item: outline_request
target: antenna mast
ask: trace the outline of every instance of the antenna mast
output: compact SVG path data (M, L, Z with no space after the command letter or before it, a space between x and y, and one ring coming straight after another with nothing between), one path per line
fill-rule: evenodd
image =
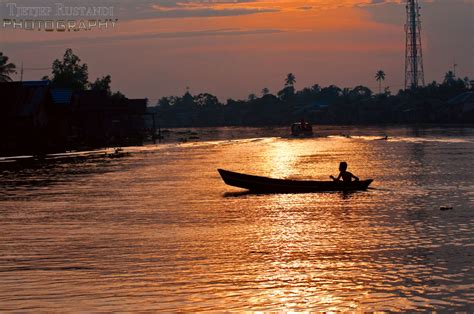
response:
M417 0L407 0L406 11L407 9L407 22L405 26L406 36L406 45L405 68L405 88L407 89L411 88L414 89L425 84L424 79L423 58L422 54L421 33L420 7Z
M455 78L456 76L456 68L457 70L458 64L456 62L455 57L453 60L453 74Z
M21 81L23 81L24 74L25 70L30 71L43 71L52 69L50 68L24 68L23 61L21 63L20 80Z

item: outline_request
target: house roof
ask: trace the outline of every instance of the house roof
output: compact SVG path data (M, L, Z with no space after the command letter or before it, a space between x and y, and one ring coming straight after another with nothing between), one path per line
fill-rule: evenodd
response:
M65 89L55 88L51 90L51 96L52 94L53 102L57 105L70 105L73 93L71 89Z
M23 85L21 86L30 87L40 87L49 86L49 81L44 80L42 81L28 81L14 82L12 83L17 83Z
M448 103L449 104L451 105L462 104L474 103L474 92L465 92L449 100Z

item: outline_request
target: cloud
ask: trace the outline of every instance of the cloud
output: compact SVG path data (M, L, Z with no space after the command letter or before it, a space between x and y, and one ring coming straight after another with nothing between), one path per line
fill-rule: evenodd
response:
M311 6L302 6L297 8L300 10L301 10L305 11L313 9L313 7Z
M155 11L146 12L144 15L138 16L132 13L131 15L127 14L122 15L122 19L128 20L131 19L142 19L165 18L180 18L203 17L235 16L254 14L261 13L275 12L278 10L268 9L250 9L246 8L230 9L222 9L218 10L210 8L205 8L203 9L173 9L169 10L155 9Z
M243 5L256 2L251 0L224 0L208 1L196 0L172 1L168 0L156 1L148 1L142 0L131 3L126 2L119 8L121 18L126 19L175 18L204 17L235 16L262 13L275 12L279 9L269 7L265 8L248 7Z
M163 32L132 34L127 34L111 36L89 37L75 37L41 41L41 46L45 47L52 46L58 46L62 47L71 44L78 45L76 44L91 45L98 44L102 45L126 41L141 40L164 39L174 39L200 37L216 37L220 36L224 37L235 36L246 36L282 33L284 31L277 29L267 29L249 30L243 29L229 28L227 29L213 29L198 31ZM10 48L13 47L31 46L31 41L26 41L24 42L17 42L7 43Z
M61 4L68 8L73 7L113 7L113 17L122 20L136 20L162 18L179 18L202 17L235 16L279 11L273 7L253 7L245 6L251 3L257 3L253 0L215 0L211 1L207 0L138 0L88 0L63 2L56 0L43 0L40 2L37 0L0 0L0 17L5 18L15 18L10 14L16 11L16 7L28 7L32 8L43 7L51 8L50 16L57 17L57 5ZM16 6L12 11L11 3L14 2ZM87 16L78 16L78 18L83 18ZM34 16L28 16L29 19Z

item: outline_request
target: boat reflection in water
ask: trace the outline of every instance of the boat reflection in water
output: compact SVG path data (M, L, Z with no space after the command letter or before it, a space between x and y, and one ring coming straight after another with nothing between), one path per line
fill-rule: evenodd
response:
M353 138L335 137L299 139L269 138L212 141L199 143L169 144L124 149L131 155L121 158L85 159L80 161L43 164L39 167L0 172L0 311L60 311L66 309L81 311L285 311L472 311L474 280L471 250L474 226L474 176L471 159L474 152L474 131L467 128L451 137L449 131L429 130L415 137L409 129L362 129L351 133ZM296 194L247 194L236 197L224 197L225 193L242 191L225 185L215 169L222 168L276 178L327 180L330 173L335 174L340 160L346 160L361 178L377 178L376 185L369 192ZM385 132L390 132L390 140L377 140ZM441 211L439 206L448 206L454 210ZM333 134L348 132L338 128Z

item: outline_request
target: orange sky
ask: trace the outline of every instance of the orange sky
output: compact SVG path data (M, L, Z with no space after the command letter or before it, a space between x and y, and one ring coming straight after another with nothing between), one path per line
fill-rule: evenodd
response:
M343 1L316 0L312 1L259 1L243 0L173 1L118 0L107 2L115 5L119 20L117 28L112 30L70 33L51 33L0 29L1 50L19 65L23 61L26 68L48 67L54 59L60 57L66 48L71 48L89 65L91 81L101 75L112 74L113 90L120 90L130 97L149 97L153 103L160 97L183 93L187 85L194 94L206 91L216 94L222 101L229 97L244 98L251 93L259 93L264 86L276 93L282 86L286 73L293 72L297 78L297 89L317 84L324 85L335 84L345 87L363 84L375 89L377 85L373 78L376 71L382 68L387 74L386 85L397 91L403 83L405 7L396 1L349 0ZM439 80L452 65L454 56L459 66L459 75L474 76L472 32L474 28L474 0L433 0L422 4L426 81ZM25 70L25 79L38 79L49 71Z

